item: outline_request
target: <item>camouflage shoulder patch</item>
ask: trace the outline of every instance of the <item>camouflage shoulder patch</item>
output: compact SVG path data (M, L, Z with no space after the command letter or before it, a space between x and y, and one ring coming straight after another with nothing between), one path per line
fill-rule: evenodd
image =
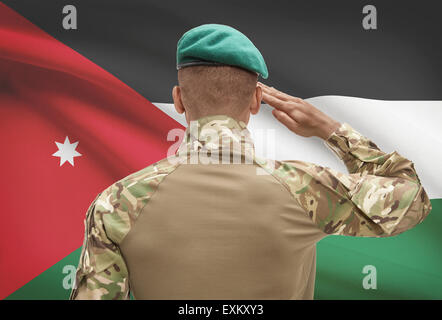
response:
M147 203L165 177L177 168L181 162L181 158L177 156L171 156L155 163L118 181L110 186L102 192L96 203L98 211L102 213L102 218L109 238L117 244L121 242L132 226L142 209Z
M348 175L343 174L328 168L325 168L311 163L299 161L281 161L275 168L272 174L286 187L294 198L316 225L326 234L337 234L359 236L375 236L383 233L382 229L367 217L353 204L348 193L348 188L356 187L357 181Z
M277 161L274 166L269 166L268 162L262 161L256 162L285 186L316 225L324 232L331 235L343 235L367 237L382 237L395 235L410 229L423 220L432 207L421 185L417 182L395 176L395 172L390 172L391 177L387 176L363 174L345 174L332 169L301 161Z

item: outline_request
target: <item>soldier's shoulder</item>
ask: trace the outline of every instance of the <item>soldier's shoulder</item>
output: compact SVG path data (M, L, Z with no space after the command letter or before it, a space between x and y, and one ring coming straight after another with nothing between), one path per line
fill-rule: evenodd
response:
M296 160L279 161L278 172L279 175L288 179L293 180L300 185L304 185L308 181L315 181L315 184L323 183L335 185L337 182L337 178L341 179L347 184L351 183L347 180L345 174L335 169L310 162L306 161Z
M290 191L294 192L298 192L310 185L310 188L315 188L322 184L326 184L337 185L337 178L341 178L346 185L352 182L346 180L344 174L332 168L322 166L312 162L297 160L272 160L270 161L262 161L260 164L266 171L270 173L281 182L287 186Z
M115 187L121 186L126 188L134 184L144 184L149 182L149 178L155 177L159 175L167 174L174 170L178 164L170 157L168 158L164 158L150 165L132 173L122 178L115 182L111 185L106 188L106 190L110 188Z
M321 171L325 167L310 162L298 160L273 160L262 158L255 157L258 164L264 169L269 172L282 177L293 177L296 173L317 172Z
M142 209L153 195L164 178L174 170L180 164L169 158L165 158L140 170L130 174L109 186L97 196L95 202L97 211L105 224L110 237L117 243L122 240L129 230L133 222L138 216Z
M150 179L158 177L163 177L171 172L176 168L179 163L175 161L177 158L169 157L160 160L138 171L134 172L115 182L112 186L121 186L126 188L135 184L149 184Z
M98 198L105 199L112 204L114 204L123 198L126 198L131 201L143 199L150 196L156 185L160 182L180 164L175 162L170 158L164 158L142 169L132 173L122 178L108 186L103 191L99 193Z

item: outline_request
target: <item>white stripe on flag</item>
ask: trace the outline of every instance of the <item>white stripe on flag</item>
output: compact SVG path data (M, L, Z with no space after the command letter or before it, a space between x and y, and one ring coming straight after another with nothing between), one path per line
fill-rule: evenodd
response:
M305 99L315 106L341 122L346 122L373 141L384 151L390 152L395 150L415 163L415 167L423 184L431 198L442 198L442 101L388 101L339 96L322 96ZM252 116L248 126L255 140L256 153L261 156L283 160L300 160L312 162L346 172L344 165L324 145L318 138L303 138L292 133L273 118L270 107L264 104L261 111L256 116ZM186 127L185 116L177 114L172 104L164 103L153 103L161 110L181 124ZM276 145L272 146L265 140L273 134ZM276 130L271 133L269 129Z

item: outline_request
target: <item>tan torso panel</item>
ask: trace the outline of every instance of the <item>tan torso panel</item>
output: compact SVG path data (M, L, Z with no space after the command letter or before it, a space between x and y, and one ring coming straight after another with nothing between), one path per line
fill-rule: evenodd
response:
M257 164L221 164L199 165L183 164L165 178L142 211L131 230L121 244L120 248L128 266L132 293L138 299L313 299L316 253L315 244L326 235L317 228L289 192L271 175L257 175Z

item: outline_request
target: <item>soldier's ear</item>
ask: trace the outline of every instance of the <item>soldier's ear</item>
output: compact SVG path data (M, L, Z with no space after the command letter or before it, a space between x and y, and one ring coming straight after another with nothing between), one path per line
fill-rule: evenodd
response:
M181 114L185 112L185 110L184 106L182 102L181 95L181 90L179 86L174 86L172 91L172 95L174 103L175 108L178 113Z
M259 112L261 104L262 98L262 88L259 86L257 86L255 90L254 96L251 103L250 110L251 114L256 114Z

